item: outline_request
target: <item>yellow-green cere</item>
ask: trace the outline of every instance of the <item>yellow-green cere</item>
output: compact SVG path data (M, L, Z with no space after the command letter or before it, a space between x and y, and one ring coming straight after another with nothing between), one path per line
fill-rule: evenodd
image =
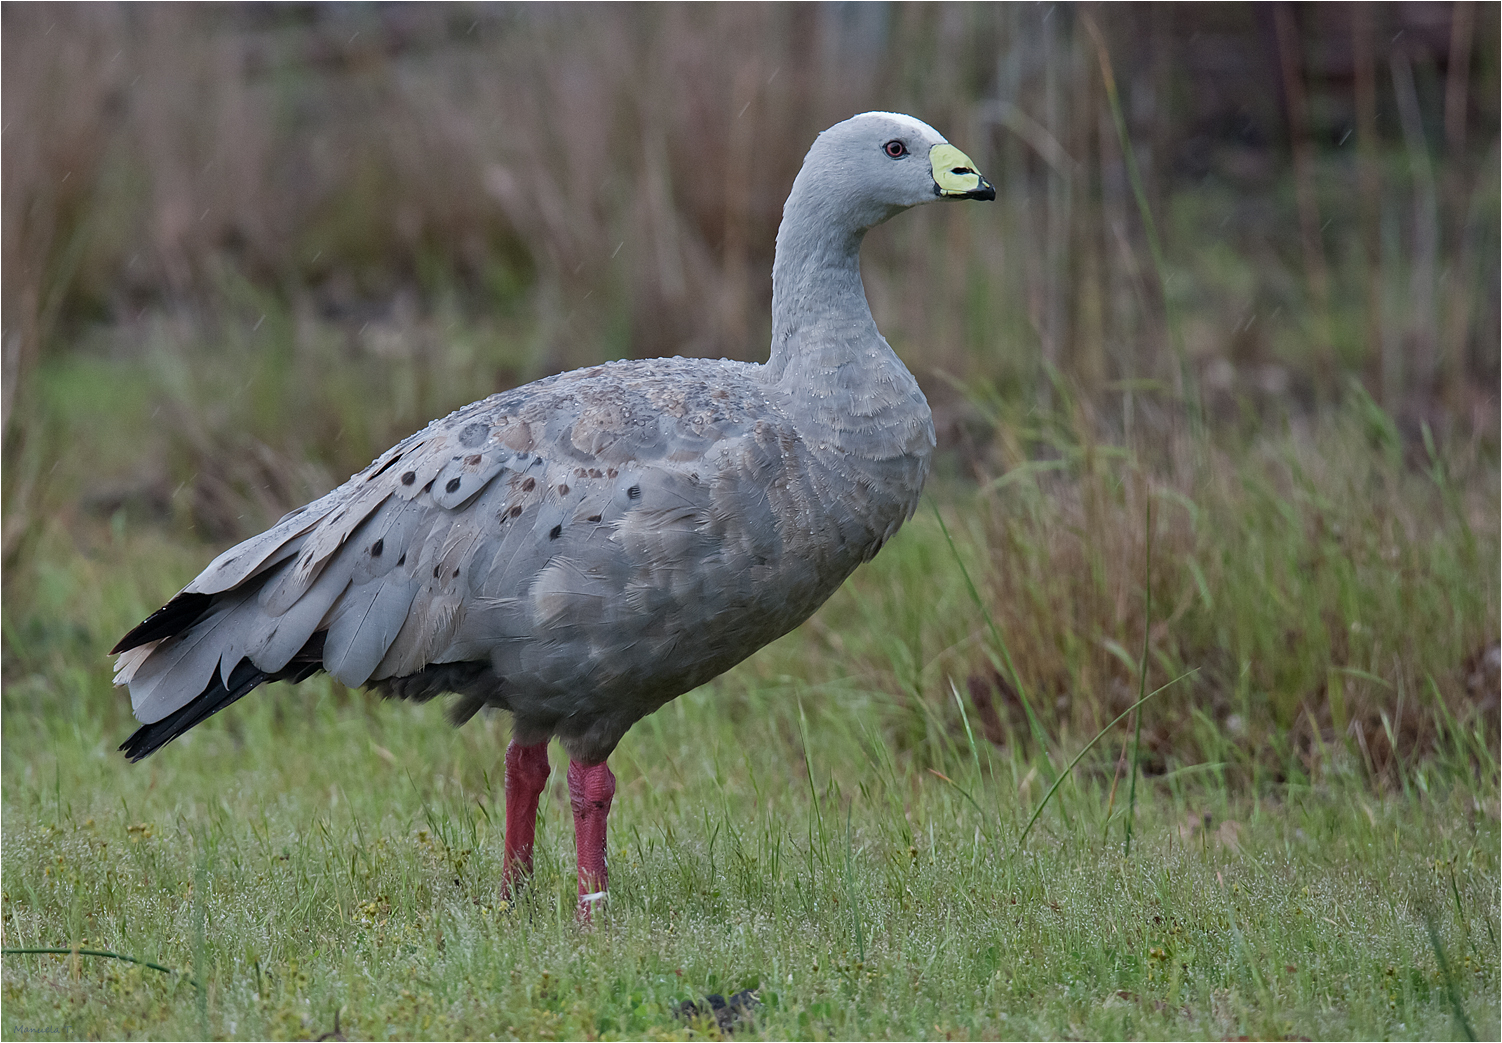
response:
M937 144L930 149L929 156L932 167L933 179L941 196L963 196L980 189L986 183L975 167L973 161L955 146L946 142Z

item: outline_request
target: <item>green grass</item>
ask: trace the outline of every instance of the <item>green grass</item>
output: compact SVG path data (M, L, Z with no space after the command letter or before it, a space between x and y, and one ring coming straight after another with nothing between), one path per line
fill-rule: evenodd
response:
M261 693L137 768L118 759L121 713L36 714L26 708L48 697L41 679L6 692L4 931L7 946L81 945L154 959L194 977L204 987L110 960L33 955L4 958L4 1033L12 1038L52 1026L78 1037L309 1037L340 1026L353 1037L684 1037L692 1028L670 1015L678 1001L756 986L766 1006L752 1034L773 1037L1101 1036L1452 1037L1460 1033L1446 990L1453 987L1478 1034L1496 1035L1498 872L1497 786L1448 780L1417 796L1375 795L1356 785L1297 786L1251 799L1174 778L1145 785L1132 857L1123 860L1102 783L1065 784L1020 853L1012 845L1042 786L1028 764L984 748L948 747L935 772L920 770L879 736L884 699L855 685L815 687L745 671L681 699L630 734L613 759L621 784L611 822L611 910L590 933L574 926L571 828L559 770L544 800L538 875L517 908L498 910L503 722L490 718L453 733L437 711L338 695L327 682ZM1431 916L1452 974L1447 981L1425 930ZM769 656L790 667L794 647Z
M21 460L31 478L6 510L25 524L6 569L3 620L3 945L107 950L176 969L178 976L97 956L5 955L0 1030L6 1037L313 1037L340 1027L349 1037L682 1037L716 1030L673 1017L678 1002L755 987L764 1005L745 1037L1493 1037L1498 1034L1499 798L1494 682L1474 661L1498 632L1496 445L1411 440L1363 397L1318 418L1186 437L1140 400L1136 435L1113 438L1067 395L1045 415L988 401L995 445L978 463L999 476L983 490L950 474L932 488L954 548L928 507L804 627L636 726L611 760L621 784L611 819L611 902L593 931L575 925L572 832L561 769L545 794L537 878L514 908L498 909L506 719L484 716L455 732L437 707L384 703L323 679L261 690L138 766L114 752L133 724L103 650L199 570L213 550L193 532L258 527L286 490L261 490L250 472L205 508L198 475L243 452L247 435L337 476L400 429L324 439L308 415L257 421L255 404L321 377L322 356L214 359L192 351L179 388L101 355L42 369ZM1123 856L1131 718L1114 727L1060 784L1021 845L1018 838L1065 765L1142 690L1180 679L1145 707L1131 856ZM164 512L144 493L97 494L143 458L163 467ZM1143 679L1145 504L1153 502L1152 624ZM357 415L356 391L334 388L330 415ZM215 379L244 366L242 394L212 394ZM153 417L163 399L194 404L182 420Z

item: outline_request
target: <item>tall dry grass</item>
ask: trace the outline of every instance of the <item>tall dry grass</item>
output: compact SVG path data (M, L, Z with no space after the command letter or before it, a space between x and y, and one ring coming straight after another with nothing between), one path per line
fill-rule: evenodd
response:
M851 112L883 106L918 112L966 147L1001 186L999 206L923 213L874 237L866 269L879 316L942 402L950 397L934 372L988 377L1046 395L1037 358L1094 388L1111 379L1165 377L1176 352L1163 318L1164 291L1187 316L1181 347L1210 386L1253 396L1295 391L1312 400L1338 393L1341 372L1364 372L1390 405L1460 407L1467 384L1496 374L1497 57L1494 7L1320 10L1141 7L1095 9L1121 82L1132 145L1167 242L1168 271L1153 271L1080 9L1015 6L222 7L9 5L4 12L4 296L8 407L33 359L74 343L81 325L191 304L222 312L230 273L317 314L365 321L407 298L417 312L457 286L476 312L526 315L538 372L614 356L688 352L752 357L764 349L772 240L786 188L812 135Z
M1405 458L1397 425L1372 399L1357 391L1345 409L1244 440L1198 437L1171 422L1163 397L1144 402L1142 429L1130 445L1101 442L1090 403L1061 394L1060 409L1043 413L986 402L1000 437L1000 460L972 510L984 520L986 611L1006 654L967 655L969 691L989 740L1029 742L1033 713L1043 734L1079 745L1147 691L1170 686L1145 715L1143 761L1154 774L1208 762L1239 782L1353 770L1389 788L1408 787L1405 772L1465 734L1480 765L1493 758L1499 703L1497 642L1497 478L1494 454L1477 440L1457 440L1445 451L1428 439L1424 455ZM1148 629L1145 690L1138 687Z

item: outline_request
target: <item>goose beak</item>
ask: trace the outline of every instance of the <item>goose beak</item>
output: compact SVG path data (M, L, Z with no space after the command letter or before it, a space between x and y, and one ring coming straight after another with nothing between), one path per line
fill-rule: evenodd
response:
M933 146L929 154L931 164L935 195L942 198L963 198L993 201L996 197L995 188L976 170L972 160L950 143L941 143Z

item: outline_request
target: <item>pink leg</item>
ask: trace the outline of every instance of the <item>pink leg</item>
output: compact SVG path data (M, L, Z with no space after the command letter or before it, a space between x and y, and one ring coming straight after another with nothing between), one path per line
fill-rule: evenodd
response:
M533 865L533 852L538 801L550 771L546 741L530 746L522 746L513 740L508 746L505 762L505 791L506 805L502 898L509 900L525 877L530 876Z
M579 910L581 918L588 920L592 905L603 898L607 889L608 874L606 860L606 823L616 786L615 779L605 762L587 766L577 761L571 761L567 777L575 823L578 868Z

